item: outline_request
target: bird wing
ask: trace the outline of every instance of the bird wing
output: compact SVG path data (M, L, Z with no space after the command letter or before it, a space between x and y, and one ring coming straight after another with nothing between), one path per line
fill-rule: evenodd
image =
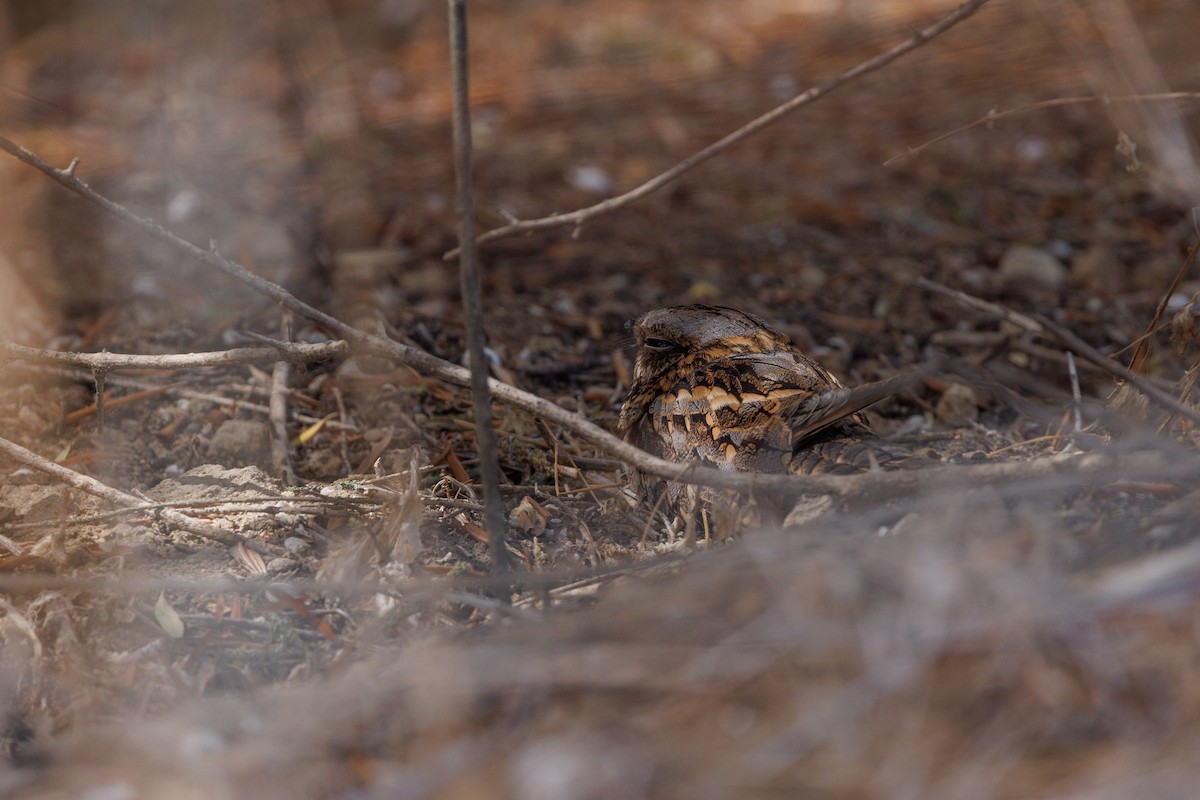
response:
M797 444L843 419L910 387L922 378L923 373L913 371L904 373L885 379L850 388L840 386L802 396L798 395L785 401L780 411L788 418L794 439Z
M777 350L734 354L708 361L689 372L686 379L653 400L645 420L654 431L642 430L646 443L669 460L702 462L733 469L772 472L785 471L796 452L806 447L811 439L841 422L847 425L846 435L870 435L863 419L852 416L864 408L912 385L923 373L915 372L848 389L816 362L796 351Z
M728 427L746 427L761 423L765 416L786 421L793 447L800 447L808 439L875 403L911 387L927 373L917 370L851 388L844 387L834 376L810 358L796 351L770 351L762 353L738 354L715 360L695 372L694 384L710 386L706 399L709 407L717 407L722 401L718 395L723 395L729 409L726 415Z

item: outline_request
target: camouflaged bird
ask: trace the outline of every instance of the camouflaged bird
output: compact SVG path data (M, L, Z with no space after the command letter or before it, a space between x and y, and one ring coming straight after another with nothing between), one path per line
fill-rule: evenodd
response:
M848 390L828 371L794 347L788 337L754 315L721 306L691 305L661 309L644 314L632 325L638 344L632 385L621 410L619 428L625 440L668 460L735 470L798 474L862 472L892 459L891 453L874 438L860 410L914 383L915 376L905 375ZM690 504L682 485L669 484L669 499L673 506L692 505L706 498L692 491ZM646 487L653 498L661 492L663 482L653 482Z

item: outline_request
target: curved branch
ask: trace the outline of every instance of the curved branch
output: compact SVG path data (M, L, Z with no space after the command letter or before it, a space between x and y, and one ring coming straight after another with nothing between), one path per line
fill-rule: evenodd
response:
M783 117L858 78L885 66L936 37L976 13L988 0L970 0L935 24L916 32L906 41L843 72L831 80L811 88L762 115L639 186L623 194L575 211L553 214L539 219L518 221L484 233L475 240L477 245L522 233L572 225L578 227L595 217L614 211L656 192L682 175L777 121ZM444 260L452 260L460 254L460 247L444 253Z
M1192 92L1174 92L1158 94L1112 96L1078 96L1046 100L995 113L990 113L967 124L940 135L918 146L910 148L905 152L892 157L883 163L883 167L889 167L901 161L914 157L927 149L967 131L983 125L989 125L1008 118L1043 109L1082 104L1101 103L1107 104L1118 103L1163 102L1188 99L1200 99L1200 93Z

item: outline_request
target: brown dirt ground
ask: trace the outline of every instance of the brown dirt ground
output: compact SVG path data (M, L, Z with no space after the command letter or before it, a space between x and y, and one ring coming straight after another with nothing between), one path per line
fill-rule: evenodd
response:
M1125 588L1157 552L1193 559L1192 430L1114 414L1108 373L1080 364L1086 435L1070 437L1070 383L1063 349L914 285L918 275L1065 325L1107 354L1140 337L1195 239L1189 185L1152 132L1169 129L1155 104L1064 104L973 128L887 168L882 162L997 110L1078 95L1198 91L1193 47L1200 11L1191 1L1080 3L998 3L910 56L805 108L640 203L581 228L507 239L484 248L486 327L498 377L614 428L631 357L625 323L648 308L715 301L764 315L850 384L886 377L942 352L974 369L973 395L952 414L955 378L940 375L871 410L874 427L959 465L1101 450L1157 450L1180 468L999 486L941 487L689 555L627 491L625 469L579 439L503 406L496 409L511 538L529 579L509 612L470 579L486 574L469 397L460 389L373 358L296 366L289 377L289 436L298 485L284 486L269 454L269 366L109 374L103 426L93 407L97 376L17 362L0 363L2 436L150 502L189 502L194 514L281 550L263 558L178 531L150 513L103 516L110 507L1 458L0 530L21 552L0 551L0 599L0 697L6 710L0 793L64 798L118 786L129 797L889 797L1168 796L1194 784L1200 715L1190 674L1197 658L1195 573ZM460 363L465 342L455 270L441 255L456 243L443 9L402 1L67 6L43 24L14 30L0 60L0 132L60 166L79 156L78 175L99 191L276 281L333 314ZM471 6L477 217L481 229L582 206L643 181L797 92L893 45L940 12L911 5L688 2L474 2ZM0 161L0 262L7 291L0 334L33 347L144 353L190 352L256 344L250 333L320 342L326 333L120 227L15 160ZM1176 304L1143 369L1172 391L1195 364L1194 307ZM1010 271L1024 244L1042 264L1039 280ZM378 542L394 544L400 561L381 571L372 560ZM382 577L399 582L389 596L352 590ZM1198 119L1194 97L1175 105L1187 133ZM237 591L250 578L301 588ZM1191 271L1176 292L1185 299L1200 289Z

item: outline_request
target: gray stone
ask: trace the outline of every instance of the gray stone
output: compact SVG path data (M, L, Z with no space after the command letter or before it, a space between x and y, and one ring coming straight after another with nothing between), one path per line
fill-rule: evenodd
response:
M213 461L227 466L238 465L258 465L265 464L269 454L270 435L268 425L260 421L231 419L222 423L212 436L207 449L207 454Z
M935 416L938 421L945 425L952 427L964 427L971 424L977 419L978 411L978 399L973 389L965 385L953 383L949 386L939 399L935 408Z
M1045 250L1025 244L1015 244L1008 249L1002 258L999 267L1000 274L1011 284L1030 282L1049 289L1058 289L1064 284L1068 276L1067 268L1053 255Z

